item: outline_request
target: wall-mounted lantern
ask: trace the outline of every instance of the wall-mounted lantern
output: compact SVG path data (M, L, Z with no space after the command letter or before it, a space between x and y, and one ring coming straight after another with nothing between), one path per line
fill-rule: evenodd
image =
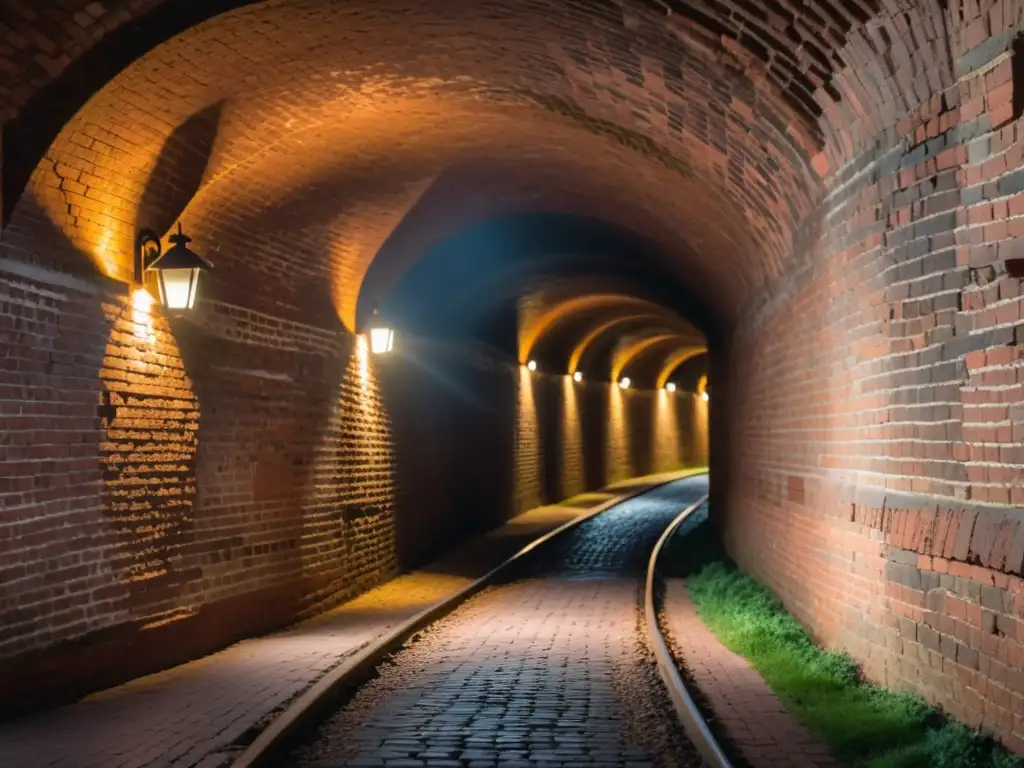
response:
M156 273L160 301L165 309L175 312L190 311L194 306L200 274L204 270L212 269L213 265L208 261L186 247L192 239L184 234L179 221L178 232L168 237L173 246L163 253L160 238L150 229L142 229L137 236L135 259L135 279L138 284L143 284L146 272L152 271Z
M629 377L624 377L620 379L619 384L620 388L624 390L629 388L631 385L631 381Z
M583 376L581 372L577 370L572 375L573 380L577 383L582 382Z
M390 325L388 325L380 315L377 307L375 306L373 312L368 328L370 343L370 349L372 354L384 354L392 351L394 343L395 331Z

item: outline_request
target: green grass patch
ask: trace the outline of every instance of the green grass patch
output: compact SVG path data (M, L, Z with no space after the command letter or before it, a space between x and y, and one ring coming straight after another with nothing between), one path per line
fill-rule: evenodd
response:
M843 763L860 768L1024 768L1024 761L963 726L947 720L917 696L889 691L862 681L859 668L848 654L819 649L805 630L784 608L768 589L730 564L715 543L705 522L685 538L691 540L683 545L699 562L686 581L701 619L726 646L750 661L789 710L821 739Z

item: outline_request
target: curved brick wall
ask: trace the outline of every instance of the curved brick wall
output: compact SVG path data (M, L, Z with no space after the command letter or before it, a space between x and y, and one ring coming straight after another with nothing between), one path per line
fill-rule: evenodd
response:
M732 552L785 597L787 603L826 643L851 650L873 680L921 693L972 726L981 726L1021 751L1024 655L1022 558L1024 554L1021 436L1020 280L1008 274L1017 255L1021 154L1013 46L1022 11L1014 2L921 5L879 18L844 54L859 65L856 76L837 77L851 121L830 132L828 194L812 223L814 236L799 267L774 286L738 327L733 352L730 502L725 528Z
M709 304L728 343L711 347L717 509L733 554L770 584L826 643L851 649L873 679L914 689L1017 747L1024 704L1023 606L1019 423L1017 230L1024 184L1016 121L1023 101L1014 44L1023 10L1011 0L791 0L738 4L708 0L348 2L67 1L43 14L16 2L0 36L5 132L4 268L15 273L0 319L21 350L5 360L5 419L28 435L2 445L8 499L55 514L113 516L112 556L93 565L91 532L80 546L47 538L47 522L16 523L69 560L40 592L49 601L40 646L66 639L77 622L122 615L139 599L159 627L210 596L241 601L249 588L233 565L238 546L271 575L285 562L295 575L281 615L383 572L396 547L387 506L405 497L389 468L409 443L395 435L381 452L378 396L338 410L339 393L374 393L350 337L367 305L433 245L489 218L535 209L592 217L647 237L668 273ZM217 268L200 314L191 324L139 332L122 293L132 233L148 221L167 227L180 215ZM140 484L131 462L158 456L170 492L159 501L191 522L159 530L203 562L124 549L117 536L150 530L125 501ZM508 462L544 455L545 436L562 435L561 451L596 441L611 467L633 466L650 450L588 431L517 427ZM551 468L503 480L516 505L538 498L537 487L576 487ZM333 476L344 476L360 511L329 517ZM100 609L62 603L55 586L79 577ZM160 46L159 20L202 21ZM106 46L124 59L114 72L83 65ZM501 390L518 408L559 398L512 388ZM124 573L158 574L160 589L133 591ZM274 512L312 505L328 517ZM651 334L661 325L656 313L637 322ZM625 424L629 408L617 408L608 424ZM126 35L150 52L120 46ZM465 419L489 435L486 419Z
M720 254L714 263L691 258L685 272L698 277L723 314L734 313L767 278L781 273L799 223L814 209L819 181L808 163L815 148L796 111L772 86L773 81L742 47L709 59L700 28L679 14L667 20L646 8L603 3L433 3L331 3L324 0L290 0L286 14L272 2L250 5L203 23L139 59L111 81L62 129L32 175L11 226L36 205L104 272L121 277L147 183L162 156L176 169L161 183L163 210L178 206L204 248L235 269L229 243L244 232L268 273L289 268L310 282L326 279L336 284L338 312L351 328L357 290L372 258L404 217L403 241L419 249L482 218L524 208L583 213L642 232L676 255L700 249ZM192 156L204 127L211 136L207 161L195 180L176 177ZM743 212L736 226L718 227L714 212L727 208ZM399 269L417 256L393 247L388 253ZM8 166L25 162L17 147L7 146ZM300 215L302 228L268 223Z

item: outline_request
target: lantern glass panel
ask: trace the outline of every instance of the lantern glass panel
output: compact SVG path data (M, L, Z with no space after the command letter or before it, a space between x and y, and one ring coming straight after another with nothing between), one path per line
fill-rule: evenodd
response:
M392 350L394 338L394 333L393 329L386 327L375 327L370 330L370 336L371 352L375 354L387 353Z
M200 270L196 268L175 268L171 269L158 269L158 275L161 301L167 309L176 310L191 310L194 304Z

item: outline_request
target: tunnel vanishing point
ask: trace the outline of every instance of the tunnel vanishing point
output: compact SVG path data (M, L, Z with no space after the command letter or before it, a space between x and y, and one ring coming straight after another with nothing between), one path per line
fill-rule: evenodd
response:
M913 692L1024 752L1024 378L1020 279L1024 272L1024 2L981 0L204 0L0 1L0 181L0 699L6 707L48 705L188 660L334 605L523 510L627 477L711 461L712 518L736 562L770 586L824 645L848 650L874 682ZM214 269L202 274L195 308L175 316L133 274L138 232L173 233L179 223ZM375 308L397 329L393 353L371 356L364 332Z

